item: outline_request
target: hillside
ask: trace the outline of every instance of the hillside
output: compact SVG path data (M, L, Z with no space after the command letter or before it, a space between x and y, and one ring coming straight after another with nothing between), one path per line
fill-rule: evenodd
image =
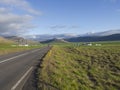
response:
M31 40L24 39L23 37L11 36L7 37L5 37L5 38L14 42L17 44L39 44L39 42Z
M56 38L62 39L69 38L77 37L79 35L71 34L57 34L53 35L49 34L45 34L41 35L27 35L23 37L30 40L40 41L44 41L49 40Z
M5 37L0 37L0 44L6 44L15 43L13 41L3 38Z
M56 39L45 40L47 41L43 41L40 43L46 44L59 43L67 43L69 42L62 39L58 39L54 38Z
M91 32L81 35L82 36L107 36L115 34L120 34L120 29L116 30L111 30L99 32Z
M80 37L67 39L66 40L70 42L88 42L101 41L119 41L120 39L120 34L112 34L114 35L104 36L92 36Z

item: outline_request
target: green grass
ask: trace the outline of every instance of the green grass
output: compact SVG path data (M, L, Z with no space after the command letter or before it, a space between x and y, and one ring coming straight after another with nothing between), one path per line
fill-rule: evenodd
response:
M104 45L99 47L97 46L83 46L77 47L73 45L67 46L68 45L63 46L61 45L59 46L55 45L48 53L43 60L42 65L41 63L41 68L39 68L38 73L38 89L41 90L54 90L58 89L63 90L120 90L120 45L116 44L118 45L112 43L112 45L110 44Z
M38 48L42 47L44 45L39 44L41 45L33 46L27 46L29 47L21 46L23 47L19 46L12 46L12 44L10 43L0 43L0 55L2 55L16 52L27 50L31 49Z
M120 45L120 41L106 41L108 42L105 41L103 42L93 42L93 44L97 44L97 43L102 45L105 46L119 46Z

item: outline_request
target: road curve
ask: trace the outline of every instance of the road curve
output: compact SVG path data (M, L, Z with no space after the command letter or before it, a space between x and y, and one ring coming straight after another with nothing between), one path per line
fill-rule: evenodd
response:
M39 60L47 53L50 48L51 47L44 47L40 49L38 49L30 50L16 53L2 56L0 56L0 90L21 90L21 87L25 84L25 80L30 76L30 74L34 68L34 65L35 67L36 63L39 63Z

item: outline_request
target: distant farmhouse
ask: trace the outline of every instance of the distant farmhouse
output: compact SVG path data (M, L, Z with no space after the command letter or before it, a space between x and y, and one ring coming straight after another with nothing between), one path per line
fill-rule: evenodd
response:
M94 44L97 46L101 46L101 44Z
M21 38L19 39L18 40L18 46L29 46L27 42L28 41L22 38Z
M81 45L88 46L92 46L92 43L90 42L86 42L88 43L84 43Z

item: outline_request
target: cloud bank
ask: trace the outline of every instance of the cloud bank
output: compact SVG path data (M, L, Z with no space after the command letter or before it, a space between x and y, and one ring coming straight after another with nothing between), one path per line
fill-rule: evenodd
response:
M32 24L32 20L33 20L35 15L40 15L40 12L32 8L28 2L24 0L0 0L0 35L21 35L27 32L31 29L35 27L36 26ZM20 10L24 12L24 13L19 14L15 11L17 10Z
M40 12L32 8L29 3L25 0L0 0L0 4L4 5L4 6L12 8L12 9L17 8L21 9L32 14L38 14L36 15L42 14Z
M71 26L67 25L55 25L48 27L53 30L57 30L66 29L76 29L81 28L77 25L69 25Z

